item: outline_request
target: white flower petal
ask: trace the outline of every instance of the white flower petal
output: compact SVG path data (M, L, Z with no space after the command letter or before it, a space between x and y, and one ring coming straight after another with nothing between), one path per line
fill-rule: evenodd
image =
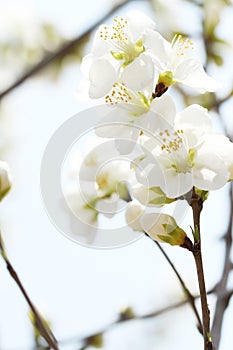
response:
M144 36L144 41L146 49L147 49L152 52L152 57L154 58L156 67L159 71L163 71L166 67L168 63L171 56L172 52L171 44L161 36L158 32L151 30L147 30L145 35Z
M140 223L140 218L144 210L143 207L133 202L130 202L127 206L126 214L126 219L127 223L132 229L136 231L143 232L143 230Z
M186 60L182 60L173 73L174 73L174 80L175 80L195 89L201 93L207 92L215 92L218 88L219 87L215 80L209 76L205 72L202 64L200 60L194 59L184 59Z
M224 162L228 168L229 174L229 179L233 179L233 143L226 136L218 134L210 134L208 135L204 135L203 139L204 141L202 146L202 150L211 150L211 152L219 156Z
M173 127L176 113L176 108L175 104L170 96L166 95L164 95L162 96L154 99L151 104L151 110L155 111L156 113L161 115L171 127ZM164 127L167 128L167 127L168 126Z
M142 12L137 10L134 10L129 12L126 16L126 18L128 22L128 31L131 35L131 40L135 42L140 38L145 30L151 28L152 30L155 26L155 22L152 19L147 16Z
M211 151L205 153L201 148L197 153L194 160L195 164L193 174L194 180L194 186L195 186L203 190L216 190L222 187L227 183L229 175L228 173L228 169L223 160Z
M103 117L103 119L99 122L97 127L95 128L95 132L97 136L108 138L112 138L131 139L131 135L135 135L135 132L139 133L140 128L133 127L130 121L132 117L129 115L129 111L127 109L116 107L110 107L109 109L109 113Z
M101 25L98 30L95 34L93 42L92 51L93 54L98 57L105 55L108 53L110 53L112 46L111 48L111 44L109 41L105 40L101 37L99 36L101 35L100 33L101 31L105 32L105 28L104 30L105 25Z
M193 186L193 177L192 172L182 173L178 173L173 169L171 168L164 171L164 177L165 179L164 184L161 188L167 196L167 197L172 198L177 198L189 192Z
M154 81L154 66L151 58L150 57L145 55L146 54L142 54L137 58L133 61L133 62L126 66L121 75L120 79L127 87L128 88L137 91L141 91L148 86L152 85Z
M201 136L206 133L210 133L212 130L212 121L207 109L200 106L201 105L193 104L182 111L176 115L175 122L175 129L177 130L181 129L185 131L185 135L188 141L189 146L192 147L196 144Z
M96 59L92 64L89 71L89 76L90 84L89 93L90 97L95 99L103 97L105 95L111 90L112 86L116 79L116 72L114 68L108 60L104 59Z

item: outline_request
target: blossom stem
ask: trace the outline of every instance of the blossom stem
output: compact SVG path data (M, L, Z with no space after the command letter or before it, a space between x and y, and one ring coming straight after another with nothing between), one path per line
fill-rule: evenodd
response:
M195 189L193 189L191 204L193 215L195 238L194 245L193 254L196 266L197 273L200 293L202 313L203 325L204 349L205 350L213 350L213 345L210 332L210 312L208 307L207 296L202 258L201 242L200 227L200 217L203 205L202 199L195 193Z

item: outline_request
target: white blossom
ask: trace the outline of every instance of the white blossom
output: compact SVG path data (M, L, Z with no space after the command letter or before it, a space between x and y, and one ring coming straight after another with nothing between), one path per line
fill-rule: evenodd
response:
M145 214L141 216L140 220L140 224L143 230L148 233L150 237L157 241L162 242L168 243L171 245L183 245L187 236L184 230L178 226L175 220L172 216L166 214L156 213L148 213L150 214Z
M101 121L96 129L96 134L101 137L120 139L126 139L130 141L136 142L139 136L145 133L153 133L160 129L169 128L173 126L176 113L175 104L170 96L164 95L159 98L151 100L147 92L143 93L139 92L135 92L126 88L126 86L118 83L116 83L110 95L106 96L106 102L110 103L112 106L106 116Z
M151 30L147 30L145 37L145 46L148 51L150 50L154 61L155 67L160 74L158 81L158 83L162 83L167 87L177 82L188 86L201 93L207 92L213 92L217 90L218 86L215 80L207 75L200 60L193 55L194 47L191 40L180 35L176 35L170 43L161 36L158 32Z
M147 181L150 187L159 186L166 195L170 198L177 198L187 193L195 186L203 190L216 190L224 186L229 179L229 168L231 168L229 158L227 165L226 155L231 153L226 150L224 159L223 152L216 152L216 148L223 149L218 135L212 133L209 137L212 141L207 142L205 133L203 135L202 125L208 129L210 128L208 115L206 109L196 105L189 107L178 116L177 123L180 127L179 129L167 129L160 131L152 138L148 138L145 142L143 146L146 151L144 157L140 163L141 171L138 167L137 175L138 179L143 185L147 186ZM199 114L197 120L204 122L199 127L195 118ZM191 114L187 118L187 122L183 117L189 113ZM216 143L215 149L211 145L211 143ZM145 181L145 172L147 176ZM184 124L181 123L184 119Z
M154 66L151 58L145 55L144 39L143 35L146 29L153 28L155 24L152 20L139 11L133 11L124 18L120 17L115 17L113 26L105 25L101 25L95 36L91 53L84 57L81 68L82 72L89 84L89 96L92 98L100 98L106 95L110 90L115 81L120 80L125 83L130 87L136 89L147 86L153 81L154 75Z

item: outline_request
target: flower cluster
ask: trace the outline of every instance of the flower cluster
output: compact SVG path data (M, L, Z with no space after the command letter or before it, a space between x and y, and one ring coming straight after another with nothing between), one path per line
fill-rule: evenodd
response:
M131 196L138 202L129 204L126 214L126 219L129 225L135 230L149 233L152 238L172 244L183 245L186 236L185 232L179 227L171 216L165 214L147 213L147 207L161 207L182 198L188 198L190 193L194 188L201 193L219 189L233 179L233 145L228 138L215 132L213 128L211 118L207 110L200 105L194 104L177 113L175 104L172 98L167 94L167 90L176 83L181 83L193 89L198 93L215 92L219 86L214 79L207 75L200 60L196 55L194 45L191 40L180 35L176 35L170 43L155 30L155 23L143 14L139 12L131 12L124 18L116 17L112 26L103 24L96 33L91 53L84 58L82 67L90 98L103 99L109 107L107 115L103 117L102 128L96 128L96 134L100 137L129 140L132 148L127 143L125 148L117 148L122 153L131 152L135 144L140 145L141 153L132 163L132 168L135 173L138 183L132 190ZM112 185L101 181L106 193Z

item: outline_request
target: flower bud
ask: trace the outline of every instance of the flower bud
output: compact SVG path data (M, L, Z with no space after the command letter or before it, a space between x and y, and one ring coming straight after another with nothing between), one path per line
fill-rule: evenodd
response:
M180 246L184 244L187 236L183 229L178 226L175 220L172 216L166 214L152 213L150 214L146 214L141 217L140 222L141 226L145 232L149 234L151 238L157 241L162 242L168 243L171 245L176 245Z
M11 177L8 165L6 165L8 164L0 160L0 199L1 201L6 194L7 194L11 187Z
M96 348L101 348L103 345L103 334L101 333L97 333L99 334L96 334L87 338L87 346L90 346Z

